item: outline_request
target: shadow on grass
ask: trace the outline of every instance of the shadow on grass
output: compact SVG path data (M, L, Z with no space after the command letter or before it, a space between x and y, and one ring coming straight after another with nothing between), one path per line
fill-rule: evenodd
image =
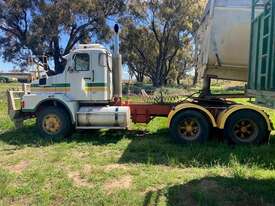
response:
M89 143L95 145L102 145L107 144L116 143L128 134L124 131L114 131L108 130L104 131L94 130L90 130L80 131L73 133L71 137L66 138L48 139L44 139L40 137L35 126L28 126L23 128L15 130L15 129L7 131L4 133L0 134L0 140L8 144L20 147L24 146L35 147L45 146L65 142L69 143L72 142L84 142Z
M198 167L227 166L237 163L242 165L245 164L249 166L256 166L262 168L275 169L275 139L273 136L270 145L254 146L237 146L233 147L214 139L203 145L196 144L190 145L181 145L177 144L168 138L169 134L167 129L161 129L157 133L141 138L132 138L132 140L118 162L123 163L133 163L154 164L169 165L167 166Z
M130 140L130 142L119 159L119 163L135 163L150 164L186 167L201 167L224 166L229 166L232 164L232 160L242 165L255 166L262 168L273 169L275 168L275 139L273 136L270 145L256 146L240 146L232 147L217 140L216 138L203 145L193 144L195 145L179 145L172 141L169 137L168 129L161 129L154 133L143 134L139 131L114 131L110 130L102 131L81 131L73 134L73 137L67 139L51 140L42 139L38 134L34 126L30 126L19 130L10 130L0 135L0 141L6 142L7 144L16 146L16 148L25 146L34 147L44 146L66 142L78 142L97 145L115 144L124 138Z
M177 185L172 186L158 190L150 191L146 193L143 206L155 205L153 206L163 205L163 201L169 206L191 206L195 205L212 206L238 206L245 205L254 206L275 205L275 179L246 179L239 177L231 177L233 178L216 176L217 177L207 177L200 179L193 180L185 184Z

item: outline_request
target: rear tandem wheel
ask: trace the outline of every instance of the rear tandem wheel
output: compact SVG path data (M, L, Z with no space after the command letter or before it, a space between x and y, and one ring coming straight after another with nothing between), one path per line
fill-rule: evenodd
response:
M232 114L227 120L225 125L224 132L225 137L229 143L234 144L244 145L255 144L261 144L268 143L269 141L269 137L270 133L268 130L266 122L262 115L254 111L250 110L239 110Z
M209 137L210 129L210 124L207 118L201 113L195 110L187 110L181 112L174 117L171 122L170 127L170 132L173 139L177 142L186 144L189 143L205 143Z

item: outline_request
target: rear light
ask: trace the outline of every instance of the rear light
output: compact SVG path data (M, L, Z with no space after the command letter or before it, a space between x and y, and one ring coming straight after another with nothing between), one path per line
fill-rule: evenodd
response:
M25 106L25 102L23 101L21 101L21 108L24 108Z

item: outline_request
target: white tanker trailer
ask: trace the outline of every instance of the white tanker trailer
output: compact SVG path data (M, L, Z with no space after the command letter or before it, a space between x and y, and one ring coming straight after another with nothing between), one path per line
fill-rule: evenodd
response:
M250 41L251 10L252 0L209 0L204 13L200 27L197 33L197 57L199 72L199 76L204 79L204 85L203 89L205 93L210 93L210 83L211 78L216 79L239 81L247 82L248 78L249 47Z

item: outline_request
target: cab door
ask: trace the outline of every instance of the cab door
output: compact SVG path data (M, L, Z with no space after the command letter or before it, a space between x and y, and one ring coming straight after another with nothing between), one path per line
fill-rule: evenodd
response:
M93 69L92 71L94 76L94 80L90 85L89 90L92 100L96 101L105 102L109 101L111 99L111 95L109 90L111 90L111 80L109 80L113 77L109 74L107 66L107 54L102 51L97 51L93 57Z
M91 66L91 57L89 53L83 53L75 53L72 58L71 67L70 65L67 69L66 80L66 84L71 86L67 93L70 98L74 100L81 101L87 101L91 100L91 95L90 97L89 93L86 88L87 84L91 83L94 79L93 80L94 76Z

